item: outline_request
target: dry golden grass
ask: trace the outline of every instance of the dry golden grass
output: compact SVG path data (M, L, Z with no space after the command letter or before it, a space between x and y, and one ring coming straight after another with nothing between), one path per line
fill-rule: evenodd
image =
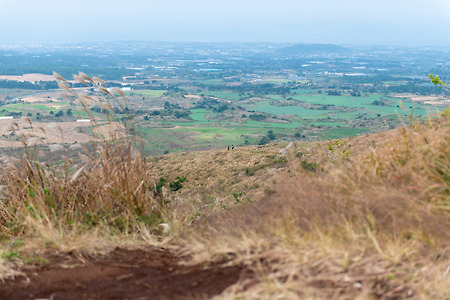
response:
M31 122L29 118L24 117L24 118L12 120L0 120L0 136L7 136L0 139L0 148L19 148L23 147L23 143L32 144L73 143L86 143L90 141L92 137L87 132L91 125L90 123L66 122L53 123L35 122ZM104 133L104 129L98 131L100 134ZM14 132L14 136L10 136L12 132Z
M0 182L3 186L1 208L0 231L3 237L26 236L35 232L37 226L31 226L29 220L34 220L61 232L68 231L82 232L91 228L101 228L111 233L118 232L136 232L142 222L152 227L153 219L157 220L161 214L161 205L154 197L150 188L153 184L150 180L149 169L144 157L138 150L139 146L135 136L127 134L133 130L132 124L126 119L121 127L113 120L114 114L111 110L108 116L109 126L100 126L90 113L88 102L97 99L78 94L69 87L65 81L60 81L60 85L64 86L70 97L81 100L86 112L97 129L91 134L88 145L72 145L70 149L61 145L44 143L40 146L30 142L30 137L25 134L22 141L23 151L17 151L16 157L3 155L2 159L8 168L0 175ZM83 82L88 81L100 89L99 85L82 73L80 77ZM105 99L112 98L116 101L121 101L105 89ZM65 136L64 130L59 128L59 136ZM34 128L30 120L29 128Z
M182 185L186 188L181 189L176 195L181 199L197 198L204 202L209 201L221 201L227 205L237 201L233 193L243 193L239 196L239 200L257 199L263 197L263 184L270 181L277 173L285 171L289 158L278 153L283 145L275 144L261 146L251 146L239 148L232 150L218 150L172 154L159 157L149 158L152 176L155 181L162 177L170 181L179 176L185 176L188 180Z
M297 173L279 177L275 186L276 193L258 202L220 215L214 215L198 223L186 243L193 248L198 261L232 254L237 262L248 264L255 269L256 278L241 282L227 291L222 298L268 299L296 299L300 298L329 299L407 298L444 299L450 296L450 278L449 274L450 226L449 210L450 204L450 121L447 117L438 121L409 128L401 128L386 134L388 138L375 150L366 146L366 151L356 152L348 158L330 159L328 151L322 151L329 163L324 165L324 172L307 174L299 168ZM356 145L371 142L372 136L352 140ZM310 158L318 159L320 150L310 148ZM290 170L301 164L299 160L290 162Z
M36 73L33 73L29 74L25 74L21 76L5 75L0 75L0 79L3 80L7 80L23 82L29 82L48 81L53 81L56 79L52 75L48 75Z
M149 168L145 158L139 150L139 141L133 134L133 125L131 120L123 119L119 125L108 101L118 101L120 106L126 100L105 90L94 97L87 97L71 89L66 81L60 79L60 86L69 93L67 97L84 104L84 111L89 115L93 129L84 144L74 144L69 147L39 138L35 133L39 130L44 136L53 135L67 138L67 133L62 127L42 128L28 120L26 128L21 124L14 124L17 133L22 133L21 149L1 155L0 192L0 236L4 242L0 246L1 257L0 266L1 276L8 277L14 275L14 262L26 260L28 256L36 256L53 251L65 253L80 253L81 256L97 254L120 245L133 244L137 241L153 244L165 242L149 232L158 227L164 207L159 199L154 197L153 184L150 180ZM98 99L103 99L103 106L111 108L106 115L108 125L97 123L89 109L91 102L97 103ZM80 73L80 80L87 81L99 88L98 83L103 83L98 79L91 79Z

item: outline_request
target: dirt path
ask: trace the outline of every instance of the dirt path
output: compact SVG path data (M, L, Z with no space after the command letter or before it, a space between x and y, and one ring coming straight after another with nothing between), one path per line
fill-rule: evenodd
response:
M219 294L249 272L241 266L224 267L221 263L204 264L189 266L180 265L181 258L164 249L132 250L121 249L117 248L107 256L83 262L72 257L53 257L47 265L36 267L29 267L21 271L26 275L12 280L8 280L0 284L0 299L100 299L190 299L207 298Z

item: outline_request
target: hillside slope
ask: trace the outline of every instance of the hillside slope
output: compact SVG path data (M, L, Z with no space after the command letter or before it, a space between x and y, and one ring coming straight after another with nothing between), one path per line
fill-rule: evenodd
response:
M31 156L24 160L2 159L9 163L0 180L4 185L1 201L1 277L10 279L0 285L0 294L32 299L62 295L99 299L111 295L95 286L117 286L119 297L183 298L187 296L223 299L405 299L444 299L450 297L449 253L450 239L450 117L447 113L424 124L413 124L387 132L331 141L254 146L225 150L183 153L151 158L139 157L121 143L102 143L90 158L87 148L81 163L74 160L69 173L67 165L39 164L32 161ZM90 269L107 271L88 281L81 274ZM38 284L40 276L54 276L54 283ZM143 251L141 256L133 258L132 251ZM33 284L22 284L24 274ZM57 289L65 281L64 291ZM226 284L216 284L230 277ZM22 294L15 294L19 285Z

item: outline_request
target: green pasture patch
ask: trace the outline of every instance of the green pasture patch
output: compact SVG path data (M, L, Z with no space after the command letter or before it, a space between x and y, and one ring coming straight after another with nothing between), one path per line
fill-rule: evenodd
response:
M359 114L366 113L371 117L379 115L383 116L390 115L401 115L399 116L409 115L411 110L410 107L414 107L414 115L419 116L426 116L429 112L429 107L423 105L406 101L403 101L404 106L406 107L406 111L404 111L398 106L399 100L395 98L388 97L378 94L374 94L362 97L340 96L321 94L306 94L302 95L295 95L291 98L311 104L322 105L333 105L339 107L355 108L359 111L352 113L339 113L334 116L339 117L352 117ZM392 102L390 105L386 106L373 105L373 101L381 101L386 100ZM329 112L334 112L331 108Z
M369 117L373 117L379 114L380 115L382 116L393 115L403 116L408 115L408 111L404 111L400 108L393 107L379 106L368 105L362 112L367 113Z
M253 132L249 129L244 127L236 127L232 126L232 127L210 126L207 127L203 126L191 126L193 127L176 128L170 129L172 130L182 132L187 132L187 131L200 133L201 135L206 136L214 136L218 134L229 136L230 135L234 136L235 135L249 134Z
M9 89L4 89L0 88L0 95L9 94L13 92L15 93L19 91L13 91Z
M204 109L192 109L191 112L190 116L193 121L197 123L205 123L216 122L216 121L211 119L218 115L216 114L218 113L213 113ZM208 116L208 119L206 119L206 116Z
M232 101L236 101L245 96L238 93L223 91L206 91L208 92L204 92L204 94L209 96L223 99Z
M13 112L17 113L22 112L25 110L21 110L16 108L4 107L2 107L1 111L2 110L3 110L7 112Z
M26 108L37 110L49 111L54 110L58 110L62 109L62 107L61 105L57 106L50 106L35 104L27 104Z
M367 101L362 107L370 113L376 114L387 115L393 114L403 116L411 114L411 108L414 108L414 116L427 116L432 108L431 106L423 105L422 104L408 101L401 101L406 109L404 110L399 106L400 100L397 98L385 97L381 95L374 94L360 98L367 99ZM381 97L393 103L389 106L378 106L371 104L374 101L381 101Z
M169 145L176 144L181 146L181 139L185 142L189 137L189 135L183 136L179 136L172 134L173 128L165 129L167 128L139 128L138 131L144 134L144 139L147 143L159 145L164 146L167 148L173 148ZM189 142L196 141L193 140Z
M30 106L26 103L14 103L6 105L2 108L8 111L18 111L16 110L23 111L25 109L29 107Z
M91 115L93 116L95 120L102 120L106 119L106 115L102 113L90 112L90 114L89 115L86 111L80 110L78 110L73 112L73 115L77 117L87 118Z
M200 142L206 143L217 142L221 144L229 142L238 142L240 135L246 134L250 134L252 130L247 130L240 128L233 128L215 127L199 128L195 127L193 128L189 128L190 131L197 133L196 139Z
M187 127L163 128L142 128L138 130L144 134L144 139L152 148L166 149L170 149L170 151L183 151L208 148L226 147L233 145L243 145L245 141L244 135L248 137L248 142L252 144L256 143L257 138L253 136L256 132L261 134L265 131L255 130L251 128L241 127L221 127L185 126Z
M276 122L256 121L250 120L245 124L242 125L245 126L259 128L264 128L268 129L275 128L295 128L300 127L304 124L298 122L282 123Z
M197 122L203 122L205 121L205 117L207 114L207 113L206 109L194 109L192 110L190 115L191 119Z
M336 96L332 96L325 94L308 94L304 95L295 95L291 98L301 101L312 104L321 105L331 105L347 107L354 108L359 108L365 103L369 101L368 99L362 100L366 97L358 97Z
M156 121L156 123L160 123L168 125L177 126L185 127L188 126L188 127L193 126L198 123L200 123L201 122L184 121L185 122L168 121Z
M260 112L263 112L276 115L296 115L303 118L308 118L313 117L315 118L328 117L329 110L320 110L308 109L303 107L297 106L283 106L279 107L271 105L269 102L264 102L257 105L251 106L250 109Z
M29 89L28 91L24 90L12 89L0 88L0 95L11 94L25 93L29 94L30 93Z
M26 103L13 103L5 106L2 108L8 111L28 111L32 110L51 111L57 111L62 109L66 109L69 107L68 106L64 104L60 104L56 103L51 105L36 104Z

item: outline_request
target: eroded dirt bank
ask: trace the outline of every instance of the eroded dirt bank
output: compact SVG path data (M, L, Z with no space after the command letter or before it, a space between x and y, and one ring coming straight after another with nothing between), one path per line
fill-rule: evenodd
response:
M215 263L187 266L180 264L181 258L167 250L159 248L131 250L117 248L108 255L101 257L84 261L70 256L66 257L58 256L49 259L49 263L42 266L28 267L22 270L24 275L0 284L0 299L7 299L106 299L189 299L208 298L218 294L247 274L247 270L240 266L224 266L220 263Z

